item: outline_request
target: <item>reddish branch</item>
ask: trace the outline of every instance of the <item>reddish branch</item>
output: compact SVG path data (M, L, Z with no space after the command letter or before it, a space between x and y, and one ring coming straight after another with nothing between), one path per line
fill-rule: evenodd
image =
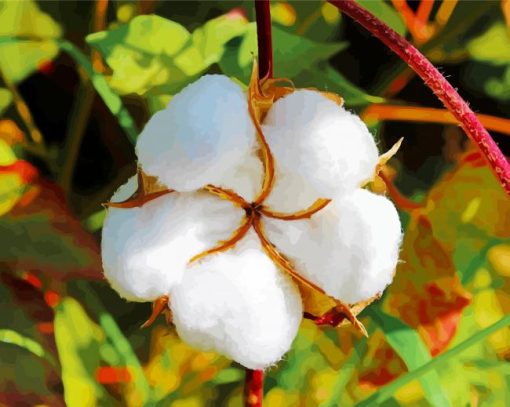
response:
M255 0L256 21L258 46L258 56L259 78L271 78L273 75L273 62L272 39L270 4L270 0ZM254 370L246 369L245 387L244 392L245 402L245 406L256 407L261 407L263 402L263 390L264 372L261 370Z
M271 19L270 10L270 0L255 0L256 20L257 29L258 49L259 78L272 77L273 75L273 62L272 39Z
M453 87L435 67L413 46L406 40L368 11L361 7L354 0L330 0L328 1L364 27L393 51L405 62L423 79L425 83L436 95L459 122L466 133L480 150L506 192L510 195L510 164L490 135L477 118L467 104Z
M244 394L245 400L245 406L254 407L258 407L262 406L263 396L263 388L264 372L261 370L254 370L246 369L245 384Z

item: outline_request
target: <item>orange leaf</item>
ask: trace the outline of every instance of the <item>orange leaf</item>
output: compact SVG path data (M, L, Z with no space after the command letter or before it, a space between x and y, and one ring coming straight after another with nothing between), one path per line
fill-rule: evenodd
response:
M397 316L409 325L417 329L433 355L442 351L455 335L463 309L470 303L470 295L462 286L458 277L451 255L440 243L435 237L430 223L424 216L420 216L411 222L406 232L402 252L402 262L398 268L394 282L390 287L385 300L385 306L389 308L389 312Z

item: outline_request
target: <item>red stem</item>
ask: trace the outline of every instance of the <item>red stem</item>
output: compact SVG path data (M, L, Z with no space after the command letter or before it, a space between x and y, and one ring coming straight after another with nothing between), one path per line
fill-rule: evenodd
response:
M270 10L270 0L255 0L256 21L257 29L258 53L259 79L268 78L273 77L273 62L272 39L271 17ZM262 407L263 399L263 392L264 372L261 370L256 370L246 369L244 393L244 401L246 407Z
M245 406L250 407L261 407L263 400L263 390L264 372L261 370L254 370L246 369L245 384L244 394Z
M459 122L468 136L480 150L494 173L507 194L510 195L510 164L490 135L477 118L473 112L452 86L436 68L412 45L406 40L368 11L361 7L354 0L327 0L364 27L393 51L417 73Z
M273 62L272 39L271 19L270 8L270 0L255 0L256 22L257 28L258 50L259 75L260 79L273 76Z

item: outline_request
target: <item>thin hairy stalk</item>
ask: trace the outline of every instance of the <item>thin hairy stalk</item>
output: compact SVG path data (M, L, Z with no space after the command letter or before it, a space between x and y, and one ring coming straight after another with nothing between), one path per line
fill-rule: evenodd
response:
M263 400L263 390L264 372L261 370L256 370L246 369L245 383L244 392L244 398L245 406L254 407L261 407Z
M294 220L298 220L311 218L314 214L318 212L329 204L332 201L328 199L318 199L308 208L304 210L293 213L282 213L273 211L269 208L265 207L261 207L259 211L261 214L271 218L290 221Z
M241 225L234 231L230 238L226 240L218 242L218 245L210 249L200 253L194 256L189 260L188 265L211 254L226 251L234 247L246 234L249 230L252 224L252 220L253 216L251 215L243 218Z
M260 69L259 72L259 79L273 77L273 62L272 39L271 17L270 10L270 0L255 0L256 21L258 46L258 57Z
M467 104L448 81L444 77L426 58L426 57L405 39L372 14L352 0L329 0L329 2L337 7L364 27L393 51L417 73L460 123L465 132L481 151L493 172L508 195L510 195L510 164L490 135Z
M375 121L404 121L430 123L447 124L457 125L459 123L452 114L447 110L443 109L414 106L388 105L380 104L382 105L373 105L369 107L363 112L362 117L366 122ZM477 114L478 119L487 129L501 133L506 135L510 135L510 119L502 118L494 116L482 114Z

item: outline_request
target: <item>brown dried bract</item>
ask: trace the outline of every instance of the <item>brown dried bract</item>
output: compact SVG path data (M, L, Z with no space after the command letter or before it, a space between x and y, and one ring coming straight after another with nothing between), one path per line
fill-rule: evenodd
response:
M174 190L166 188L159 183L156 177L153 177L146 174L138 167L137 175L138 183L138 187L134 194L124 201L120 202L109 202L102 205L109 208L118 208L125 209L139 207L143 206L146 203L169 193L174 192Z

